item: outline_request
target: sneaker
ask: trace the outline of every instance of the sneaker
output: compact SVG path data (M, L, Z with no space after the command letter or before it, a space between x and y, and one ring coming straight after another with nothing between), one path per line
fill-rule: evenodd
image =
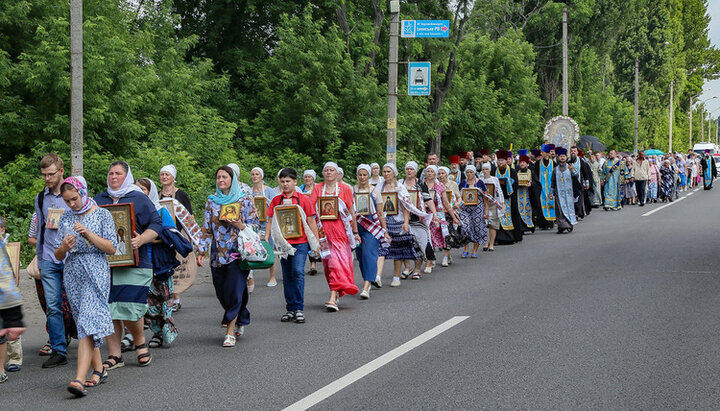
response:
M382 288L382 280L380 276L376 276L376 278L374 282L372 282L372 285L379 289L380 288Z
M53 354L42 364L42 368L53 368L62 365L64 365L68 364L67 357L62 355L55 352L53 352Z
M390 285L392 287L399 287L401 285L400 281L398 277L393 277L393 279Z
M369 299L370 297L369 291L367 290L362 290L360 294L360 298L363 299Z
M447 256L444 256L442 260L441 265L443 267L448 267L449 263L449 260Z

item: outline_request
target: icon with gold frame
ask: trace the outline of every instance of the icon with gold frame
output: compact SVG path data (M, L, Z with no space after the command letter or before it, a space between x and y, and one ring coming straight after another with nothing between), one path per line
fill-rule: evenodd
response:
M284 238L289 239L299 238L303 236L303 226L299 209L299 207L294 205L287 206L277 206L274 208L274 212L280 227L281 232Z
M53 208L49 208L48 211L45 223L45 227L48 229L59 229L59 224L60 218L65 211L64 209Z
M268 206L267 205L267 199L263 196L255 196L254 199L254 203L258 217L260 222L267 222L267 216L266 214Z
M7 242L5 247L7 251L11 267L15 278L16 284L19 283L20 257L21 242L12 242L8 243Z
M321 196L318 200L318 208L320 212L320 220L335 220L339 218L338 201L338 197L332 196Z
M230 203L222 206L220 211L219 220L223 221L234 220L240 220L240 211L241 207L240 203L236 202L234 203Z
M448 204L452 204L453 193L452 190L446 190L445 192L445 196L448 203Z
M132 236L136 231L136 226L134 210L134 206L132 203L114 204L101 206L109 210L114 221L117 238L116 254L108 256L108 260L111 267L137 266L139 259L138 250L133 249L131 242Z
M478 205L478 198L479 190L476 188L462 188L462 197L464 205L470 206L474 206Z
M370 193L355 193L355 205L357 212L357 214L362 215L371 215L371 208L370 204L371 198Z
M382 206L383 212L389 215L397 215L399 212L398 196L397 192L384 192L381 194L382 198Z
M176 219L174 207L174 200L170 198L171 199L164 199L159 201L161 206L167 210L172 218Z
M420 194L418 190L410 189L408 189L409 197L409 202L415 206L415 207L419 208L420 204Z

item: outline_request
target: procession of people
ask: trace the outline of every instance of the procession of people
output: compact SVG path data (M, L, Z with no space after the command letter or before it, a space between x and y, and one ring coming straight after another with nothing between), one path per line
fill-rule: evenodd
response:
M194 219L189 195L174 185L180 170L170 163L158 171L159 191L151 175L135 179L128 163L118 160L108 166L106 187L89 187L83 177L66 177L63 160L56 154L46 154L38 165L46 187L36 196L28 241L35 245L39 272L38 297L45 308L48 345L38 354L48 356L41 367L52 368L67 364L70 337L78 340L76 369L66 389L76 397L86 396L89 389L105 382L110 371L127 365L123 353L134 350L134 363L143 368L152 364L151 348L171 346L183 337L173 315L182 305L173 287L173 272L194 250L196 266L209 265L214 289L222 314L218 318L220 346L233 348L251 321L249 301L256 277L267 271L269 288L276 286L276 267L280 269L285 307L278 297L278 320L301 324L308 321L304 294L306 275L315 275L322 268L329 291L323 308L332 314L341 311L341 299L354 295L369 301L373 289L383 288L384 261L392 260L390 287L400 287L405 279L420 280L439 266L450 267L454 257L476 259L500 246L517 246L535 232L556 229L558 234L569 234L595 210L618 211L628 206L673 201L679 192L700 186L710 191L717 169L712 153L629 154L610 150L605 153L543 144L539 149L466 151L450 156L445 166L437 154L428 155L422 167L414 160L398 168L394 163L357 165L352 179L334 162L328 161L319 172L283 167L277 172L277 189L267 186L262 168L251 169L252 186L240 181L240 168L237 164L220 165L215 172L215 190L206 197L201 226ZM4 320L9 340L16 340L23 327L18 299L0 300L0 330ZM0 334L0 383L8 380L7 372L19 371L21 366L4 367L11 350L23 350L19 342L11 346ZM5 256L4 221L0 216L0 248ZM4 295L19 294L11 285ZM105 362L100 353L107 344ZM90 188L99 194L90 197Z

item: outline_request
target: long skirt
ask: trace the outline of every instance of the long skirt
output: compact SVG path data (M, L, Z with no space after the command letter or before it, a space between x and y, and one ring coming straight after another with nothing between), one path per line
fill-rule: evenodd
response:
M355 249L356 254L362 275L364 281L375 281L377 274L377 262L380 249L380 243L378 239L358 223L358 229L361 240L360 246Z
M147 299L150 285L153 275L152 269L148 268L126 267L120 267L111 269L111 285L109 301L110 303L110 313L113 320L137 321L143 318L148 309L148 303Z
M224 311L221 324L225 325L237 318L236 325L246 325L250 324L250 313L247 307L248 301L247 278L250 272L241 269L237 260L218 267L211 267L212 279L215 290L216 296Z
M484 205L482 202L474 206L467 206L463 205L460 210L460 219L462 224L463 232L470 237L471 242L479 244L485 244L488 240L488 230L487 223L484 216Z
M658 183L656 182L649 182L648 185L648 198L651 199L657 199L658 193Z
M384 257L390 260L414 260L418 259L418 254L416 253L414 244L415 240L411 232L404 232L402 229L402 220L398 221L395 217L388 217L386 221L387 221L388 232L391 238L390 248L380 248L379 252L379 256Z
M436 248L443 249L447 248L444 237L442 228L445 221L445 216L440 219L442 223L437 225L433 223L431 223L430 229L432 246ZM444 213L438 213L442 215Z
M421 223L417 222L410 222L410 230L415 240L415 248L418 255L417 259L429 260L434 260L435 258L431 242L428 228Z
M172 316L173 310L172 298L174 290L173 278L170 277L162 281L153 278L148 297L149 308L145 318L149 323L150 328L153 333L161 335L164 344L169 344L173 342L178 334L174 320Z
M324 273L329 286L330 290L339 292L340 297L346 294L354 295L359 291L354 282L354 275L352 250L348 240L344 225L342 220L338 219L323 222L322 227L327 237L330 249L330 255L322 260L323 263Z

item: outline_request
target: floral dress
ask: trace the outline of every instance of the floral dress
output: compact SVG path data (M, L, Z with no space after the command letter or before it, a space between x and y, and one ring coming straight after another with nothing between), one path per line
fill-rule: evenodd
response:
M98 206L94 211L78 216L67 210L61 217L55 247L59 248L65 235L77 235L76 245L68 252L64 267L64 285L78 332L78 340L89 336L93 337L95 347L100 347L104 337L112 335L114 331L109 305L110 281L110 268L106 253L78 234L73 229L74 223L79 222L89 230L102 238L112 242L113 247L117 247L117 239L114 221L109 211Z

